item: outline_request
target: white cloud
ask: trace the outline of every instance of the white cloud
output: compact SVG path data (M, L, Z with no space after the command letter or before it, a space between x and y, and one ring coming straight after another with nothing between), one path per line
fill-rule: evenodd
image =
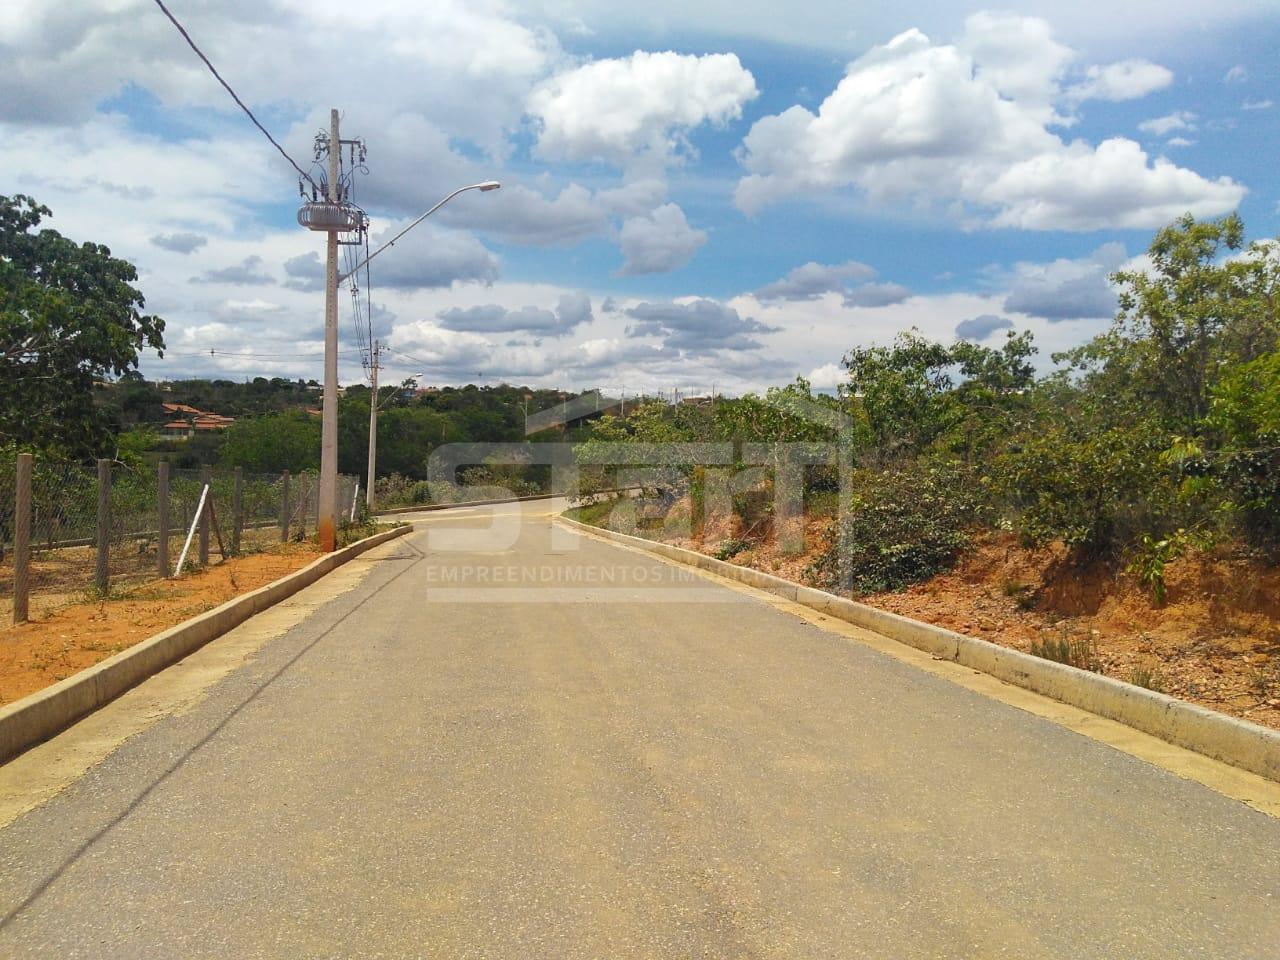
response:
M1241 104L1241 109L1247 111L1271 109L1274 105L1274 101L1267 99L1258 100L1246 99Z
M1173 137L1165 142L1165 147L1183 148L1193 146L1198 141L1183 137Z
M186 255L191 253L207 244L208 238L201 234L193 232L178 232L166 234L158 234L151 237L150 242L154 245L163 249Z
M695 299L688 301L642 302L626 310L626 315L635 322L626 330L629 337L661 336L667 349L688 353L742 350L754 350L763 346L757 337L762 334L776 332L777 328L740 315L736 308L710 299Z
M1274 0L1217 0L1209 9L1202 0L1100 0L1020 0L1016 3L994 3L990 0L899 0L893 3L851 3L847 0L808 0L802 6L775 2L743 2L739 0L647 0L642 4L621 4L613 0L522 0L521 10L542 12L574 25L585 24L599 36L630 44L637 35L718 35L730 30L737 36L806 47L842 56L865 43L865 38L886 36L906 23L923 23L948 28L975 11L1014 7L1025 13L1050 18L1061 35L1090 50L1124 51L1127 56L1139 44L1159 48L1191 31L1202 32L1207 23L1229 27L1250 21L1266 25L1277 9Z
M848 381L848 376L846 371L834 363L827 363L813 369L807 374L806 378L814 389L831 390Z
M498 278L500 271L498 258L473 236L463 231L436 228L425 222L398 240L393 250L378 257L374 277L375 288L389 287L407 289L451 286L454 282L472 282L490 284ZM371 228L371 246L376 248L399 232L405 224L397 221L380 230Z
M268 285L276 283L275 278L265 271L262 256L252 255L245 258L239 263L220 268L210 268L199 275L191 278L192 283L217 283L237 285Z
M959 47L973 59L979 80L990 85L1003 96L1025 103L1050 104L1056 96L1064 71L1077 57L1075 51L1053 39L1050 24L1043 19L983 11L969 17Z
M1005 310L1056 322L1069 320L1111 318L1117 310L1117 294L1109 279L1111 273L1124 267L1128 259L1124 245L1117 243L1107 243L1080 260L1062 258L1046 263L1023 262L1016 264L1009 273L998 278L1010 288L1003 304Z
M760 288L754 296L762 302L781 300L796 301L813 300L828 293L844 292L852 281L871 279L876 275L875 269L863 263L851 260L838 265L825 265L814 262L809 262L793 269L783 278Z
M687 132L704 123L722 123L740 116L743 105L758 95L754 79L734 54L689 55L637 51L628 58L596 60L552 77L537 88L528 98L528 111L539 123L537 150L544 157L573 160L598 160L624 166L642 156L665 162L687 148Z
M467 308L453 307L438 313L439 325L446 330L473 332L525 332L530 334L559 337L567 335L580 325L590 322L593 318L590 299L585 294L578 292L562 294L555 310L531 306L509 309L497 304L478 305Z
M607 234L619 218L651 212L665 202L667 191L665 182L651 177L627 182L615 188L591 190L572 182L553 197L520 183L507 184L478 203L465 207L446 207L441 211L446 222L462 225L509 242L539 246L571 245L591 236Z
M1223 77L1223 83L1227 84L1240 83L1247 80L1248 74L1247 68L1241 64L1237 64L1230 68Z
M1012 330L1015 325L1011 319L991 314L983 314L975 317L963 320L956 325L955 334L956 338L979 342L983 341L999 330Z
M1077 100L1094 99L1109 101L1124 101L1142 98L1153 92L1168 87L1173 81L1173 73L1163 66L1139 59L1131 59L1103 66L1094 65L1087 68L1084 81L1067 91L1070 97Z
M1142 121L1138 125L1138 129L1143 132L1149 133L1157 137L1163 137L1176 131L1195 131L1197 117L1195 113L1183 110L1174 112L1167 115Z
M910 289L898 283L888 282L884 283L869 283L847 290L843 298L844 305L851 307L882 307L902 302L912 295Z
M1119 138L1106 140L1093 149L1077 140L1061 151L1039 155L1010 166L978 194L981 199L1000 211L991 221L993 225L1038 230L1062 229L1083 231L1111 228L1149 229L1159 227L1188 212L1200 218L1218 215L1234 209L1243 198L1246 190L1226 176L1211 181L1162 157L1152 161L1134 141Z
M860 56L815 113L799 105L756 122L744 140L739 156L747 171L734 196L739 207L750 214L788 195L854 185L882 205L907 202L941 209L966 222L1040 230L1156 227L1187 211L1203 216L1225 213L1239 204L1246 190L1228 178L1208 179L1159 157L1153 161L1132 141L1112 138L1094 147L1082 140L1065 142L1049 128L1072 119L1057 112L1088 98L1121 99L1161 85L1168 71L1135 61L1086 70L1081 84L1063 86L1068 57L1039 20L1019 25L1023 18L984 15L970 18L959 44L936 44L917 30L910 30Z
M629 218L623 224L619 233L619 246L624 256L624 263L620 270L622 275L635 275L670 272L687 264L706 241L707 233L690 227L681 208L669 202L647 215Z

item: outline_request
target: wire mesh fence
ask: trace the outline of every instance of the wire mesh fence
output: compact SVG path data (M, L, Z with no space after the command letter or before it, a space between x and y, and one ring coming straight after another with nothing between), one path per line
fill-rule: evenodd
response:
M186 570L269 549L285 540L303 540L316 532L319 486L317 473L254 475L238 471L169 470L167 465L136 467L101 460L96 466L35 461L30 466L27 530L29 562L16 562L22 494L14 460L0 461L0 622L38 618L64 604L175 575L180 559ZM354 477L339 476L337 504L340 522L358 515L358 483Z

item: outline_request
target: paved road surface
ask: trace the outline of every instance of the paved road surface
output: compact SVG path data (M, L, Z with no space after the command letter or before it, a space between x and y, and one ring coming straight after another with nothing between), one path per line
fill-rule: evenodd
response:
M1107 747L633 551L559 531L530 504L516 542L460 552L477 521L438 515L368 563L369 574L224 678L192 710L159 719L54 798L0 830L0 955L67 957L797 958L850 957L1274 958L1280 954L1280 821Z

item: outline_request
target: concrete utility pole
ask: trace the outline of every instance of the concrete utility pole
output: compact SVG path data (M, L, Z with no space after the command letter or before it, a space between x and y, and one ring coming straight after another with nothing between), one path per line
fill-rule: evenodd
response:
M336 547L337 479L337 367L338 311L337 304L338 282L338 230L327 230L324 379L322 415L322 443L318 498L318 533L320 550L331 553ZM338 109L331 111L328 153L328 199L333 205L339 202L339 169L341 150Z
M375 507L375 483L378 399L378 373L380 365L380 341L374 341L371 357L371 391L366 494L366 506L371 513Z

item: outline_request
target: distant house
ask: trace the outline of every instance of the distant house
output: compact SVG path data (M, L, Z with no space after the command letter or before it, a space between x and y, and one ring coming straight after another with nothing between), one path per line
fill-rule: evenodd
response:
M165 402L161 404L164 416L168 419L161 428L162 436L178 439L187 439L199 432L211 432L223 430L229 427L235 422L234 418L214 413L203 411L185 404Z

